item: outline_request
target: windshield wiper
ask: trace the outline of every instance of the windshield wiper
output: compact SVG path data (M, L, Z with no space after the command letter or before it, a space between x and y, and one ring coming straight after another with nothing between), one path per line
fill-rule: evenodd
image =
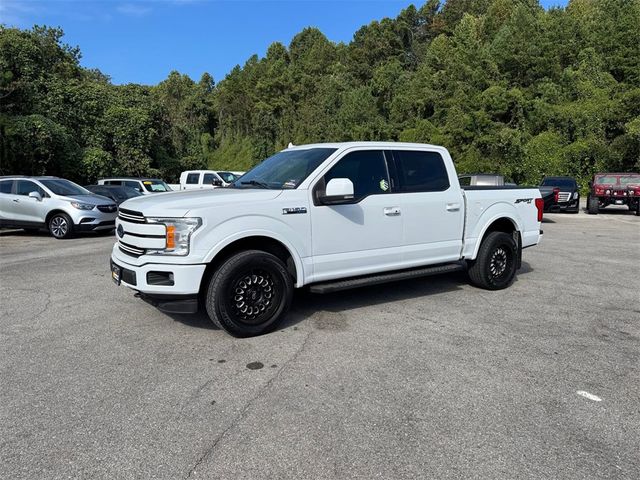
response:
M256 180L249 180L247 181L242 181L239 183L246 185L260 186L261 188L270 189L270 187L268 183L262 181Z

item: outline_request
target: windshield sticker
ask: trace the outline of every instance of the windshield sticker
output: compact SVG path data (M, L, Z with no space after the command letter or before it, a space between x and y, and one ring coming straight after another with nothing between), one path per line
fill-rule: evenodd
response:
M379 182L380 189L383 191L387 191L389 187L389 184L387 180L383 179Z

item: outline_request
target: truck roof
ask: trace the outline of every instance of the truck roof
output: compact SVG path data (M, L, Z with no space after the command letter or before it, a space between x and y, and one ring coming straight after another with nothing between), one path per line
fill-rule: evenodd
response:
M387 149L390 149L418 147L423 148L444 149L444 147L437 145L419 143L403 142L377 141L353 141L349 142L338 142L320 143L300 145L291 146L285 149L286 150L317 148L338 148L336 149L354 147L375 147Z

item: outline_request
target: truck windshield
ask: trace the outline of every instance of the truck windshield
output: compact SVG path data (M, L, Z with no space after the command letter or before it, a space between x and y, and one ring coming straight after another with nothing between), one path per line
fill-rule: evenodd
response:
M62 179L47 179L45 180L40 180L40 182L52 192L57 195L69 196L70 195L92 195L92 192L68 180Z
M571 179L563 178L555 178L551 177L549 178L545 178L542 182L541 186L547 186L565 188L576 188L576 184L575 180Z
M620 179L620 184L623 186L636 185L640 185L640 175L629 175L625 176L621 176Z
M325 160L337 150L334 148L312 148L308 149L297 149L281 151L266 159L232 184L232 188L257 188L280 189L295 189Z
M142 183L147 191L152 192L167 192L171 190L165 182L161 180L144 180Z
M619 179L615 176L599 176L595 178L595 184L617 184L618 180Z

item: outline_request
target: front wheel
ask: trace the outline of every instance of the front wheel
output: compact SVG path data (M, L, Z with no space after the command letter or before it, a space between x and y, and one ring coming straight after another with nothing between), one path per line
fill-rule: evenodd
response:
M497 290L505 288L509 286L515 277L518 249L518 247L511 234L500 232L490 232L483 240L479 250L477 258L469 263L468 273L471 281L474 285L484 289Z
M70 238L73 234L73 223L71 219L67 214L63 213L55 213L49 220L48 226L50 232L55 238L60 239L65 239Z
M587 206L589 215L590 214L598 214L599 210L599 201L598 197L595 197L589 196Z
M211 277L206 296L206 310L213 323L236 337L251 337L273 330L289 309L293 295L293 281L284 263L277 256L258 250L248 250L234 255L227 259Z

